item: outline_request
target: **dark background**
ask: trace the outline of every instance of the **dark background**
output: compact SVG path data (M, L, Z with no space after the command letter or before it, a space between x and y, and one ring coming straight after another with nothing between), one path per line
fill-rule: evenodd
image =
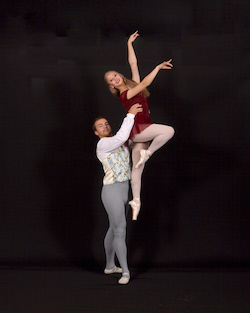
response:
M151 95L149 99L152 121L172 125L176 132L174 138L150 159L144 171L142 191L142 209L137 223L132 223L130 210L128 214L128 254L130 266L192 268L215 267L246 267L249 262L249 94L250 87L249 72L249 21L250 1L209 0L163 1L101 1L31 0L21 1L5 0L0 3L0 56L1 67L0 76L1 122L0 257L0 266L59 266L104 267L103 237L109 224L100 199L103 171L95 156L96 139L91 129L92 121L97 116L105 114L116 132L126 113L118 99L112 96L102 80L106 70L116 70L130 77L127 61L126 41L129 35L138 29L141 36L135 43L141 76L148 74L154 66L172 57L174 66L173 71L161 71L149 88Z

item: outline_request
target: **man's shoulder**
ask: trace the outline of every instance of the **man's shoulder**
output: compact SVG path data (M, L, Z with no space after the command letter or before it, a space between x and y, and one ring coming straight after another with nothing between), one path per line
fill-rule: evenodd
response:
M99 150L108 145L108 143L112 137L102 137L104 138L100 138L96 145L97 150Z

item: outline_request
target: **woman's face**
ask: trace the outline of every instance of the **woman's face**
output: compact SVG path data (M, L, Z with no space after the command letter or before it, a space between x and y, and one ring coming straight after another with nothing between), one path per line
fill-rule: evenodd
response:
M111 71L106 74L106 80L109 86L112 87L118 88L122 85L124 84L122 76L118 73L114 71Z

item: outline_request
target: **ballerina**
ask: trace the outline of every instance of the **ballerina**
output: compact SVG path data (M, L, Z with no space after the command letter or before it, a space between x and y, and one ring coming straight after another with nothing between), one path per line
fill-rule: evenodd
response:
M131 185L133 198L129 203L132 209L132 220L137 220L141 205L140 197L141 191L141 178L145 163L153 154L156 151L168 142L174 136L174 129L170 126L153 123L150 117L150 113L148 101L149 93L147 88L153 81L161 69L172 69L172 59L163 62L158 65L141 81L135 52L133 47L133 43L139 35L138 30L129 37L127 44L128 52L128 60L133 78L130 80L123 75L115 71L109 71L104 74L104 79L113 95L118 97L127 111L133 104L138 103L142 104L143 111L135 116L135 122L130 134L130 138L133 142L132 153L132 158L133 164L131 178Z

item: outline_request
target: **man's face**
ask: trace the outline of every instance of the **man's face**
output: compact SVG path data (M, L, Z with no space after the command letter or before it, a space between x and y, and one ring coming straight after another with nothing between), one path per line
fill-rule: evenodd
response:
M95 127L96 129L94 133L98 136L100 137L98 138L108 137L112 135L112 131L110 126L108 122L105 118L101 118L95 122Z

